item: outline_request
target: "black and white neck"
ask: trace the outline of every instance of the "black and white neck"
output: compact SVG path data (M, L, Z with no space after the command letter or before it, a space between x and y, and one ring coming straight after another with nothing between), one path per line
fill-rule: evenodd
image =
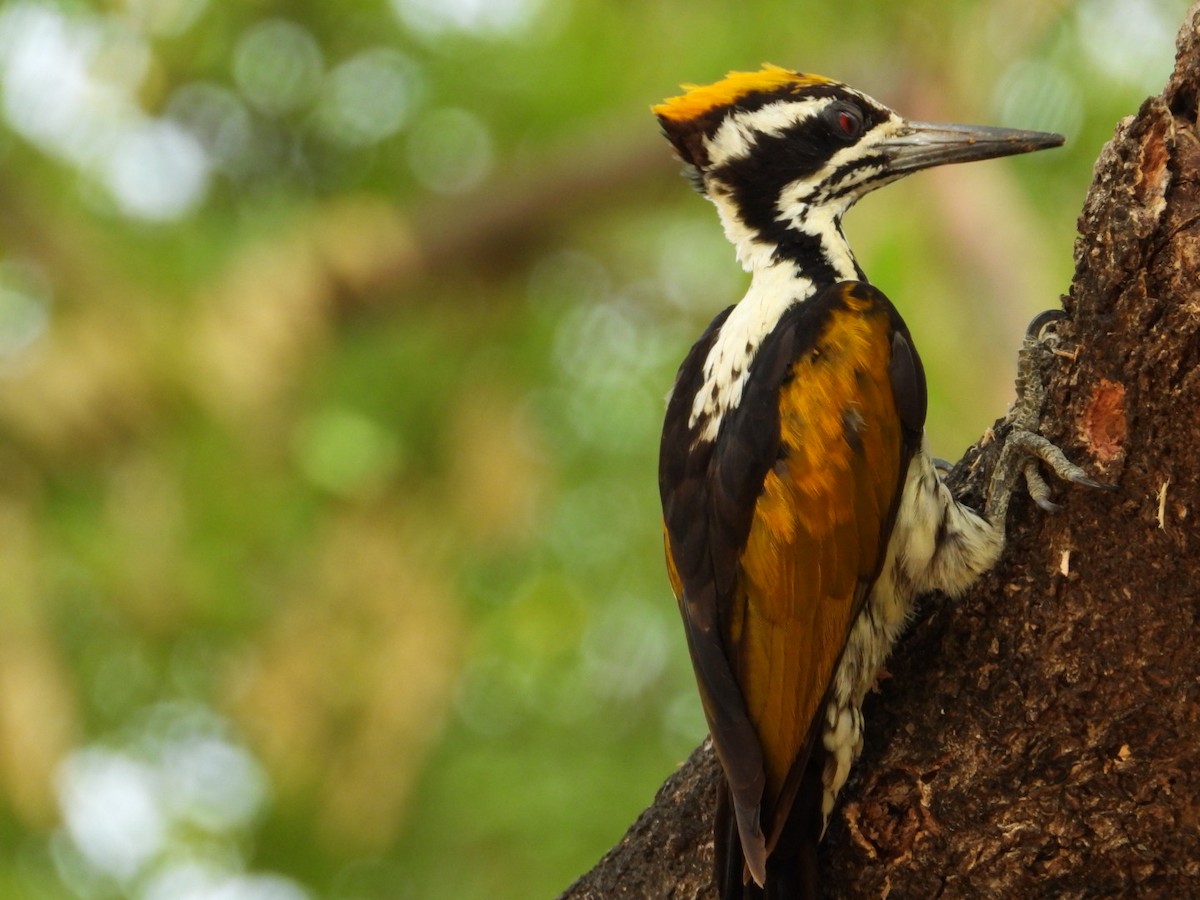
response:
M715 191L708 194L717 207L727 236L736 249L738 261L752 275L748 291L727 317L705 361L703 385L694 399L689 425L699 429L697 440L715 440L724 414L738 405L759 347L790 308L809 299L821 289L844 280L865 278L842 232L840 221L823 209L803 208L796 211L793 221L773 232L776 241L766 240L761 231L746 224L735 205Z

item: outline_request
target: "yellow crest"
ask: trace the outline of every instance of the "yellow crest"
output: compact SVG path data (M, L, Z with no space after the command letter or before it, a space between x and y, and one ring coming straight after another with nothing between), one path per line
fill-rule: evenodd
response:
M800 73L770 64L765 64L761 70L754 72L729 72L724 79L706 86L687 84L681 85L686 93L666 100L652 107L654 114L668 121L680 122L696 118L716 109L736 103L741 98L754 93L768 92L787 86L802 88L831 83L830 79L817 75Z

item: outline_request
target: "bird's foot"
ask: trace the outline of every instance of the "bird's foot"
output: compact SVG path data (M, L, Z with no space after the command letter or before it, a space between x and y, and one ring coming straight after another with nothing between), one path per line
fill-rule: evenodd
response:
M1023 480L1033 501L1046 512L1057 512L1062 508L1050 499L1050 487L1040 471L1039 463L1044 463L1059 479L1090 487L1113 490L1116 486L1094 480L1081 468L1069 460L1060 448L1038 432L1045 396L1044 373L1050 357L1065 354L1057 348L1057 338L1049 327L1066 316L1063 310L1048 310L1035 317L1030 323L1018 358L1017 399L1009 416L1000 455L991 476L985 513L992 522L1004 522L1011 495Z

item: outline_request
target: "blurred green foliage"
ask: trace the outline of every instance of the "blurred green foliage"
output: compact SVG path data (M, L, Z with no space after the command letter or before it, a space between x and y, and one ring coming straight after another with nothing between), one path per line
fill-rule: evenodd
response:
M1095 155L1115 124L1166 78L1183 0L918 0L904 4L551 0L394 0L390 3L6 0L0 13L0 898L528 898L554 895L601 856L705 732L661 562L655 470L662 400L688 344L745 286L711 210L680 181L646 107L687 82L770 61L840 77L912 115L1064 131L1066 150L916 178L871 200L846 223L865 268L903 309L930 370L934 449L952 458L1005 408L1022 324L1068 286L1073 226Z

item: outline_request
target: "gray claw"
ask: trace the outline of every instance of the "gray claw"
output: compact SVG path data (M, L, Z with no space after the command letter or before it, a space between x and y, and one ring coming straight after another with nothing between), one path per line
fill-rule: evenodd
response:
M1062 505L1047 499L1034 497L1034 500L1038 507L1048 514L1056 514L1062 511L1063 507Z
M1062 507L1050 499L1050 487L1037 469L1037 460L1033 457L1029 457L1023 463L1022 470L1030 496L1040 508L1048 513L1056 513L1061 511Z
M1080 485L1112 492L1119 489L1118 485L1114 483L1102 482L1097 481L1083 474L1073 474L1067 477L1067 480Z
M1026 329L1026 338L1039 340L1046 327L1052 323L1067 318L1066 310L1060 309L1047 309L1033 317Z
M951 472L954 464L944 458L938 457L933 457L931 461L932 461L934 468L940 475L945 476Z

